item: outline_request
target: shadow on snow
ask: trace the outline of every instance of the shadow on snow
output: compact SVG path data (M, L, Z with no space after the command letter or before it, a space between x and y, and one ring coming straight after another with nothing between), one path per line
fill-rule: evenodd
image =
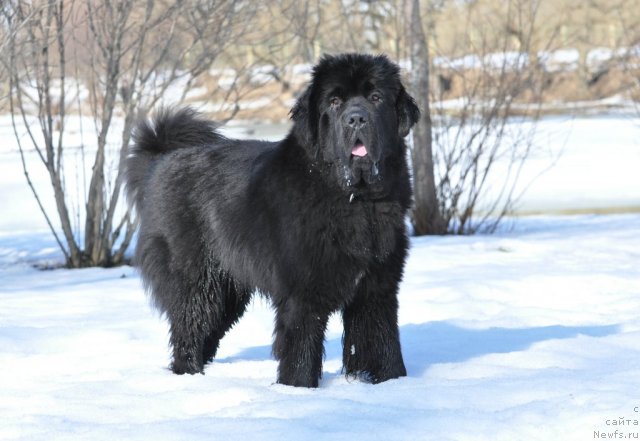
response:
M477 357L490 354L523 351L536 343L550 340L575 338L580 335L597 338L612 335L619 331L619 325L589 326L580 327L554 326L515 329L508 328L468 329L445 322L429 322L431 323L403 325L400 329L403 354L409 376L419 375L432 365L442 363L451 363L462 362ZM262 360L271 359L271 346L256 346L244 350L233 356L215 360L219 363L227 363L245 360ZM341 359L342 346L340 337L325 341L326 359Z

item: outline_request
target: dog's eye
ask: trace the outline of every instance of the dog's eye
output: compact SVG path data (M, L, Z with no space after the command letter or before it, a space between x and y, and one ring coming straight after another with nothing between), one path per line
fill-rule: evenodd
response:
M377 93L373 93L370 97L370 100L375 103L380 102L382 99L381 95Z
M342 102L342 100L338 97L333 97L330 99L330 103L332 107L339 107Z

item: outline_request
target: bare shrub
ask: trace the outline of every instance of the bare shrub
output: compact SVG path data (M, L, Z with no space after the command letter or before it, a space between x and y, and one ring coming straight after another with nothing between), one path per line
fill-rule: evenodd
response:
M229 44L243 34L256 7L249 2L232 0L175 2L160 0L148 0L143 3L132 0L112 0L101 2L89 0L60 0L41 3L22 0L15 0L2 3L0 11L5 27L7 57L3 57L3 66L9 78L9 104L27 181L69 267L121 265L135 229L135 219L121 202L122 184L119 162L126 154L134 121L168 96L177 101L182 100L197 78L224 54ZM24 159L28 144L35 150L49 176L55 200L56 214L49 213L41 202L40 194L29 175L35 168ZM70 119L89 115L94 125L87 131L96 135L91 150L83 145L70 146L67 128ZM65 164L70 147L81 149L81 163L75 173L81 176L83 190L74 201L66 185ZM93 163L89 175L85 177L85 160ZM89 95L85 101L78 98L85 93ZM72 221L72 213L76 214L78 220Z
M531 152L533 137L540 112L539 99L544 83L544 76L532 55L531 42L536 23L536 2L526 2L529 8L524 7L521 0L507 1L505 17L489 24L474 36L475 48L469 56L455 59L439 57L434 68L436 81L432 83L432 101L434 168L440 212L447 226L447 231L456 234L470 234L479 230L493 231L501 220L513 207L519 195L515 193L520 173ZM487 20L487 16L475 17L470 10L467 21ZM447 99L447 94L452 87L457 88L455 100Z

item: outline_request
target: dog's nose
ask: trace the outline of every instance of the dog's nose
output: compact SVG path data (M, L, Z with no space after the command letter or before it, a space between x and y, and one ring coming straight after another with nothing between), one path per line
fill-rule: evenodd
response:
M368 115L364 110L360 109L354 109L347 112L344 117L344 123L348 126L353 129L359 129L367 124L368 120Z

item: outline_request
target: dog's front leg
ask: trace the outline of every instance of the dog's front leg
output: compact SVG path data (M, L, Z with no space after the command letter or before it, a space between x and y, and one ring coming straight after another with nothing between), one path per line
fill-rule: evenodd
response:
M278 375L278 383L295 386L310 387L317 387L322 374L322 363L324 352L324 336L329 316L329 312L320 312L306 306L296 299L289 299L276 305L275 337L273 347L273 354L279 360Z

